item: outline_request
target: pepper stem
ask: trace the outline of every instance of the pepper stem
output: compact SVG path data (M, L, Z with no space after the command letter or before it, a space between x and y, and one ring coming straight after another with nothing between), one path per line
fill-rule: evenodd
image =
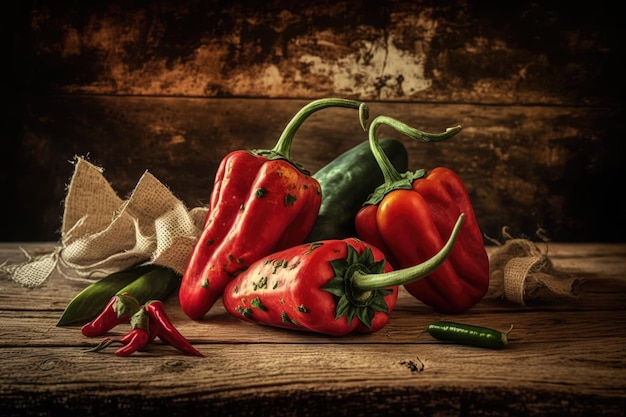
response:
M366 103L351 100L336 98L326 98L310 102L298 111L284 129L275 146L270 150L253 150L254 153L268 157L268 159L285 159L297 166L291 159L291 148L294 135L298 129L310 115L322 109L330 107L339 107L357 109L359 110L359 120L362 128L367 131L366 124L369 118L369 109Z
M424 176L424 170L421 169L414 172L408 171L404 173L399 173L393 165L379 144L378 129L380 125L385 124L414 139L424 142L436 142L445 140L457 134L461 129L460 125L453 127L447 128L445 132L436 134L424 132L407 125L406 124L388 116L378 116L372 122L369 127L369 141L371 150L383 174L384 183L377 188L364 204L376 204L380 202L386 194L395 189L411 189L413 181Z
M465 215L461 213L457 221L447 242L439 252L427 261L411 267L380 274L372 274L364 273L358 269L353 272L351 283L354 289L360 291L364 292L388 288L394 286L404 285L424 278L433 272L442 265L452 250L463 224Z

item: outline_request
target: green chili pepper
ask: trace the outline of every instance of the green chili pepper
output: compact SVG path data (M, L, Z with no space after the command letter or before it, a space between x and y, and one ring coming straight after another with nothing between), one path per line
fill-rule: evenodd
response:
M164 300L177 289L180 283L180 275L168 268L156 265L145 265L114 273L91 284L79 293L68 305L58 322L56 326L79 325L84 325L99 316L106 308L113 297L130 294L136 301L137 307L150 300L155 299Z
M425 332L429 334L437 340L445 341L449 341L465 345L485 348L498 349L504 348L508 343L508 335L513 328L512 324L508 331L502 332L490 328L446 321L437 321L429 324Z
M129 293L137 300L140 305L146 303L147 301L157 299L163 301L179 287L181 278L175 271L169 268L161 266L157 266L156 268L140 276L122 289L118 291L118 295Z
M143 275L157 268L159 268L155 265L144 265L113 273L89 285L72 299L65 309L56 326L82 325L95 318L107 305L112 297L128 285Z

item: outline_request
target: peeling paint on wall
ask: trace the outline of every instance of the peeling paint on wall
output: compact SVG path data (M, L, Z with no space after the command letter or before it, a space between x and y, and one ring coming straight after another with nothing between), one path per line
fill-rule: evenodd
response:
M336 60L328 60L321 56L306 54L300 58L300 62L309 65L311 73L329 78L338 93L363 97L375 97L381 99L396 98L414 94L430 87L431 81L424 76L424 64L426 57L421 55L415 55L396 47L392 38L381 37L373 41L362 41L357 52L351 53Z

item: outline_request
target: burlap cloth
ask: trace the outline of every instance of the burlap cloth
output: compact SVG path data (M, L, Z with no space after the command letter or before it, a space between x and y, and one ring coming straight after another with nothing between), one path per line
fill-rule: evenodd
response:
M93 280L140 263L151 263L166 266L182 274L200 233L208 209L199 207L190 210L148 171L144 172L127 201L120 198L103 175L103 169L95 166L81 157L76 157L74 173L69 184L64 204L60 245L51 253L28 258L24 263L0 265L0 274L8 275L16 282L29 287L41 286L55 270L68 278ZM581 281L556 270L546 253L542 253L534 243L525 239L514 239L503 231L507 240L490 254L490 285L485 299L501 298L522 305L531 300L553 300L578 296Z
M11 277L15 281L27 287L41 286L56 270L68 278L95 280L114 272L142 263L150 263L166 266L182 274L200 232L207 210L206 208L195 208L191 211L148 171L142 175L128 199L122 201L103 175L103 169L95 166L81 157L76 157L74 172L67 190L62 221L60 245L52 253L31 257L22 263L0 265L0 272Z
M485 299L492 299L500 298L523 306L529 301L535 301L552 302L579 296L582 284L582 280L557 270L546 253L542 252L536 244L526 239L512 238L504 228L503 233L506 239L504 244L500 244L498 248L490 254L490 284Z

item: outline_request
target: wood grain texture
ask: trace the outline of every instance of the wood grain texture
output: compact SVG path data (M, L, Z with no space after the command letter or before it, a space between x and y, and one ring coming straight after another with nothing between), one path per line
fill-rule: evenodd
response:
M370 104L371 119L383 113L425 131L440 132L459 123L464 127L460 134L445 142L427 144L414 141L385 126L380 129L380 136L400 138L408 149L410 170L448 166L457 171L467 186L480 226L486 235L497 238L503 226L509 226L514 235L532 236L540 225L554 241L620 241L626 234L626 220L622 215L626 202L624 193L606 192L606 185L612 182L626 162L626 150L618 132L624 127L618 112L608 109L583 109L575 107L479 106L473 105L375 102ZM31 99L23 142L16 155L15 170L17 189L14 226L19 240L55 240L61 225L62 203L74 167L69 163L75 155L84 155L105 169L104 174L122 198L128 195L145 170L149 170L190 208L207 204L219 161L229 152L237 149L272 148L290 118L309 101L270 99L208 99L190 98L46 96ZM356 112L345 109L327 109L309 117L293 139L292 157L313 173L344 151L368 138L358 124Z
M626 394L625 363L626 317L623 300L626 295L626 246L605 244L551 244L548 250L557 269L586 280L579 299L548 303L534 302L522 307L496 300L484 300L464 315L449 317L435 313L402 290L397 307L388 325L378 333L337 338L252 325L229 316L219 303L203 320L191 321L184 316L174 296L165 303L174 324L206 357L188 357L157 341L131 358L116 358L109 349L97 354L83 351L99 340L85 338L76 327L54 326L66 304L85 284L54 275L42 289L26 289L4 279L0 283L0 410L3 416L60 416L72 412L87 415L169 416L179 414L305 416L355 415L360 416L440 415L453 416L484 415L529 416L559 415L582 416L623 416ZM514 323L507 349L494 351L439 342L421 333L427 323L445 318L505 330ZM0 244L0 261L17 262L25 257L16 244ZM24 249L32 254L48 252L54 244L23 244ZM110 334L123 334L126 329L122 325Z
M162 1L136 2L106 1L88 7L78 3L60 6L50 2L39 2L27 12L29 27L24 29L22 62L29 71L21 75L30 92L135 95L160 95L218 97L288 97L295 98L339 95L369 100L422 100L442 102L577 104L616 104L615 87L625 85L617 67L622 29L612 4L539 5L527 0L505 5L467 1L436 3L421 1L319 1L314 4L279 0L264 2L236 1L230 2L186 0L174 3Z
M0 229L0 241L57 240L65 188L73 169L68 162L75 154L87 155L106 169L106 175L122 196L130 191L142 172L149 169L191 207L207 202L218 160L230 149L271 146L290 117L303 104L315 98L335 96L360 99L419 128L434 131L462 122L463 134L449 144L430 148L410 143L412 162L419 168L443 164L459 171L467 182L484 233L495 238L506 225L517 235L533 235L538 226L545 228L554 241L624 241L626 230L624 193L605 192L605 186L619 176L625 162L623 110L624 78L621 69L624 30L615 6L602 1L562 5L522 1L504 5L474 1L319 1L314 4L276 0L261 3L245 0L229 2L185 0L176 3L157 0L130 2L116 0L89 2L21 2L3 17L12 36L8 45L11 75L6 78L10 93L3 105L6 134L0 145L0 188L4 191L5 211L12 221ZM342 113L312 118L293 145L300 162L315 170L358 141Z

